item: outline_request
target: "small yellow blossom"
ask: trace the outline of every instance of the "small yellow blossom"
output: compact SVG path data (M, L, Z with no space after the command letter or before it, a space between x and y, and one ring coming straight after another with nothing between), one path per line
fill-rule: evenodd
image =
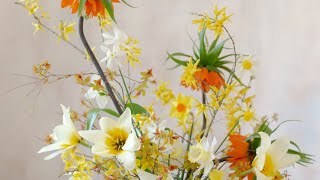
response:
M218 8L216 4L214 7L214 12L213 10L214 16L214 22L210 28L209 29L213 30L215 32L215 36L217 37L221 35L223 35L222 34L224 30L224 26L226 22L231 22L230 19L230 17L233 15L227 15L226 12L226 7L225 7L221 9Z
M127 60L134 68L136 64L136 63L140 64L139 56L141 53L141 48L139 48L137 47L138 41L135 39L131 37L129 37L124 44L124 45L121 46L121 50L125 52L127 56Z
M70 33L74 33L75 32L74 25L75 27L75 23L70 23L68 24L67 22L63 21L61 21L59 25L60 34L59 35L59 40L62 40L60 39L67 41L69 40L69 37L68 37Z
M167 88L168 83L162 82L161 82L157 89L154 91L153 91L157 98L163 101L163 105L165 105L169 103L169 102L175 98L174 93L173 95L172 90Z
M35 34L39 31L44 29L42 27L41 24L36 23L32 23L32 24L35 28L34 33Z
M180 79L182 84L187 87L195 87L193 88L197 87L197 82L195 78L195 73L200 70L197 67L197 66L200 61L199 59L196 63L193 64L192 59L191 57L188 64L187 62L187 66L184 68L184 72Z
M181 120L186 120L190 112L193 101L193 98L190 96L184 96L183 94L179 93L175 100L172 102L172 106L170 111L170 115L171 117L175 117Z
M211 18L206 14L204 14L204 17L200 19L193 20L192 23L195 24L199 24L198 30L199 32L203 29L208 29L212 28L213 24Z
M209 177L209 179L212 180L223 180L225 176L225 175L224 171L216 169L214 169L210 172Z

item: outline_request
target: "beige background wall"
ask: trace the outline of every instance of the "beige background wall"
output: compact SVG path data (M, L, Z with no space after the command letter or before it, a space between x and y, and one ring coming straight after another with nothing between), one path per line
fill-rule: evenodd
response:
M320 116L320 57L319 53L320 45L320 13L319 8L320 4L319 0L239 0L235 1L220 2L230 5L230 11L234 12L233 23L230 29L235 38L240 52L255 53L258 61L257 80L255 92L258 96L257 103L258 112L265 114L279 113L281 120L294 119L304 120L302 123L292 123L280 129L282 134L290 133L290 137L302 146L305 151L315 154L319 162ZM0 105L1 122L0 131L0 179L7 180L27 179L25 180L55 179L63 171L59 160L43 161L43 156L35 153L44 145L38 138L46 135L53 127L61 122L59 103L77 108L80 89L78 85L73 85L72 80L57 82L42 89L39 95L34 94L26 96L33 86L22 88L0 96ZM196 30L189 24L192 18L187 12L196 12L209 11L213 1L201 0L142 0L138 2L139 8L131 9L121 5L116 7L120 27L140 40L143 48L142 62L153 68L158 80L169 80L172 76L180 76L180 71L167 71L163 65L166 50L172 51L179 50L190 51L190 43L187 33L194 34ZM58 73L71 73L86 69L89 65L78 53L62 42L58 43L56 38L47 33L40 33L33 36L32 20L21 8L14 5L12 0L2 0L0 11L0 51L1 55L0 66L0 74L1 80L0 93L17 86L32 81L24 77L13 76L14 73L32 75L32 65L40 62L44 59L49 59L53 66L53 70ZM299 167L289 172L294 180L305 179L320 179L319 163L317 163L307 168ZM76 15L70 15L68 11L59 9L60 0L39 0L52 16L64 17L68 21L76 20ZM96 32L97 27L94 22L90 22L91 29L87 29L91 43L95 46L100 46L100 36ZM80 45L76 34L70 39ZM171 86L177 90L185 90L172 83ZM55 19L54 24L59 22Z

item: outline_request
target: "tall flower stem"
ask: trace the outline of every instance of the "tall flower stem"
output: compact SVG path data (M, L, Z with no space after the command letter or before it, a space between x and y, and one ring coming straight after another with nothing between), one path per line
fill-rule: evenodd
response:
M108 81L100 65L87 41L85 37L83 28L84 18L81 16L79 20L79 34L82 42L90 57L93 63L101 78L111 99L119 114L121 114L124 112L119 104L118 100L117 100L109 82Z
M205 133L207 124L207 120L205 114L205 112L203 112L203 120L202 129L202 133L200 137L202 138ZM206 102L206 94L203 90L202 95L202 104L204 104L205 106Z

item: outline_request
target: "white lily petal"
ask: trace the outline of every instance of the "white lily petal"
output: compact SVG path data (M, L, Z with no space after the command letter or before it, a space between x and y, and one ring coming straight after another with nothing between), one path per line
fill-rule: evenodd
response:
M263 167L264 167L265 161L266 156L265 153L260 153L262 154L257 154L253 162L253 167L255 167L259 170L262 171Z
M261 138L261 144L259 148L257 148L257 154L264 153L267 151L271 144L271 141L269 135L263 132L259 132L259 134Z
M86 140L92 143L99 145L104 145L105 143L106 138L109 137L105 134L106 133L100 130L87 130L85 131L79 131L80 136L84 138Z
M57 156L63 152L65 150L61 150L57 151L45 157L44 160L49 160Z
M123 147L121 148L124 150L126 150L132 152L139 150L141 146L141 144L139 140L134 132L132 132L128 137Z
M212 142L210 146L210 152L213 152L216 144L217 144L217 140L215 136L214 135Z
M275 166L275 168L278 170L282 168L288 167L299 161L300 157L299 155L289 154L285 154L287 155L284 155L280 161L276 162L275 163L276 168Z
M97 105L98 103L99 108L104 109L106 106L108 102L108 97L106 96L102 96L98 94L96 97Z
M285 156L288 151L290 143L290 140L287 138L279 138L273 142L268 150L268 153L271 154L272 158L272 160L276 162L281 161L281 159Z
M38 153L41 153L55 150L62 149L63 149L63 148L60 143L55 143L48 145L39 150Z
M135 168L136 162L135 153L127 151L122 151L121 153L117 155L117 156L127 170L133 170Z
M102 131L106 132L117 127L118 127L118 123L120 123L116 121L107 117L102 117L99 121L100 129L101 127Z
M119 116L118 122L120 126L120 128L124 129L124 131L125 129L127 133L131 133L131 129L133 128L132 126L131 111L129 108L126 108L126 109L120 117Z
M205 137L203 137L200 142L205 150L208 151L210 146L207 138Z
M63 124L66 126L68 126L74 129L76 129L71 119L70 114L70 108L66 108L64 105L60 104L61 107L63 111Z
M85 98L89 99L93 99L97 97L96 96L100 93L97 92L99 91L93 90L93 88L89 88L86 93L85 96Z
M207 176L213 167L214 163L213 165L213 161L209 161L204 168L204 174L203 175L204 177Z
M112 157L115 155L111 153L110 152L110 151L107 146L103 145L99 145L97 144L93 146L92 149L92 153L97 155L103 157L107 158Z
M66 144L70 144L75 142L74 141L75 138L80 139L80 137L77 132L73 131L75 130L71 128L71 127L63 125L59 125L55 127L53 131L54 131L54 134L57 139L57 141L62 142Z
M140 180L156 180L157 178L157 176L153 174L147 172L140 169L137 169L138 177L139 175Z
M272 179L268 177L261 173L258 169L254 169L255 174L257 178L257 180L270 180Z

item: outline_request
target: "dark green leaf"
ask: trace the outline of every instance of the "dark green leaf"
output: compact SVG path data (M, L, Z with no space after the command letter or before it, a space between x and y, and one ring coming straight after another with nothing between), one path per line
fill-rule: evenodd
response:
M180 65L185 66L187 65L188 61L184 61L176 58L170 54L168 52L168 56L167 60L170 59L174 61L176 63Z
M221 66L218 68L221 68L230 73L231 76L235 79L243 86L245 86L241 81L234 73L232 70L225 66Z
M211 44L208 51L210 52L216 45L217 41L218 43L219 35Z
M207 53L205 43L205 35L206 29L202 29L199 34L200 44L200 50L199 48L200 54L200 64L202 65L206 65L206 58L207 54L206 56Z
M132 113L132 114L136 115L134 114L144 114L149 116L149 114L147 110L145 108L138 104L134 103L128 103L126 106L128 109L129 107Z
M109 15L112 19L115 23L116 22L114 14L114 10L113 5L111 0L101 0Z
M110 109L101 109L102 111L107 113L115 117L120 117L120 115L116 112Z
M82 14L83 9L86 2L86 0L80 0L79 6L78 9L78 15L81 16Z
M229 39L225 40L220 43L211 50L208 53L207 58L208 64L212 65L216 63L219 59L219 57L221 53L225 43L225 42Z
M137 8L133 6L128 3L124 0L121 0L123 3L130 7L135 8Z

